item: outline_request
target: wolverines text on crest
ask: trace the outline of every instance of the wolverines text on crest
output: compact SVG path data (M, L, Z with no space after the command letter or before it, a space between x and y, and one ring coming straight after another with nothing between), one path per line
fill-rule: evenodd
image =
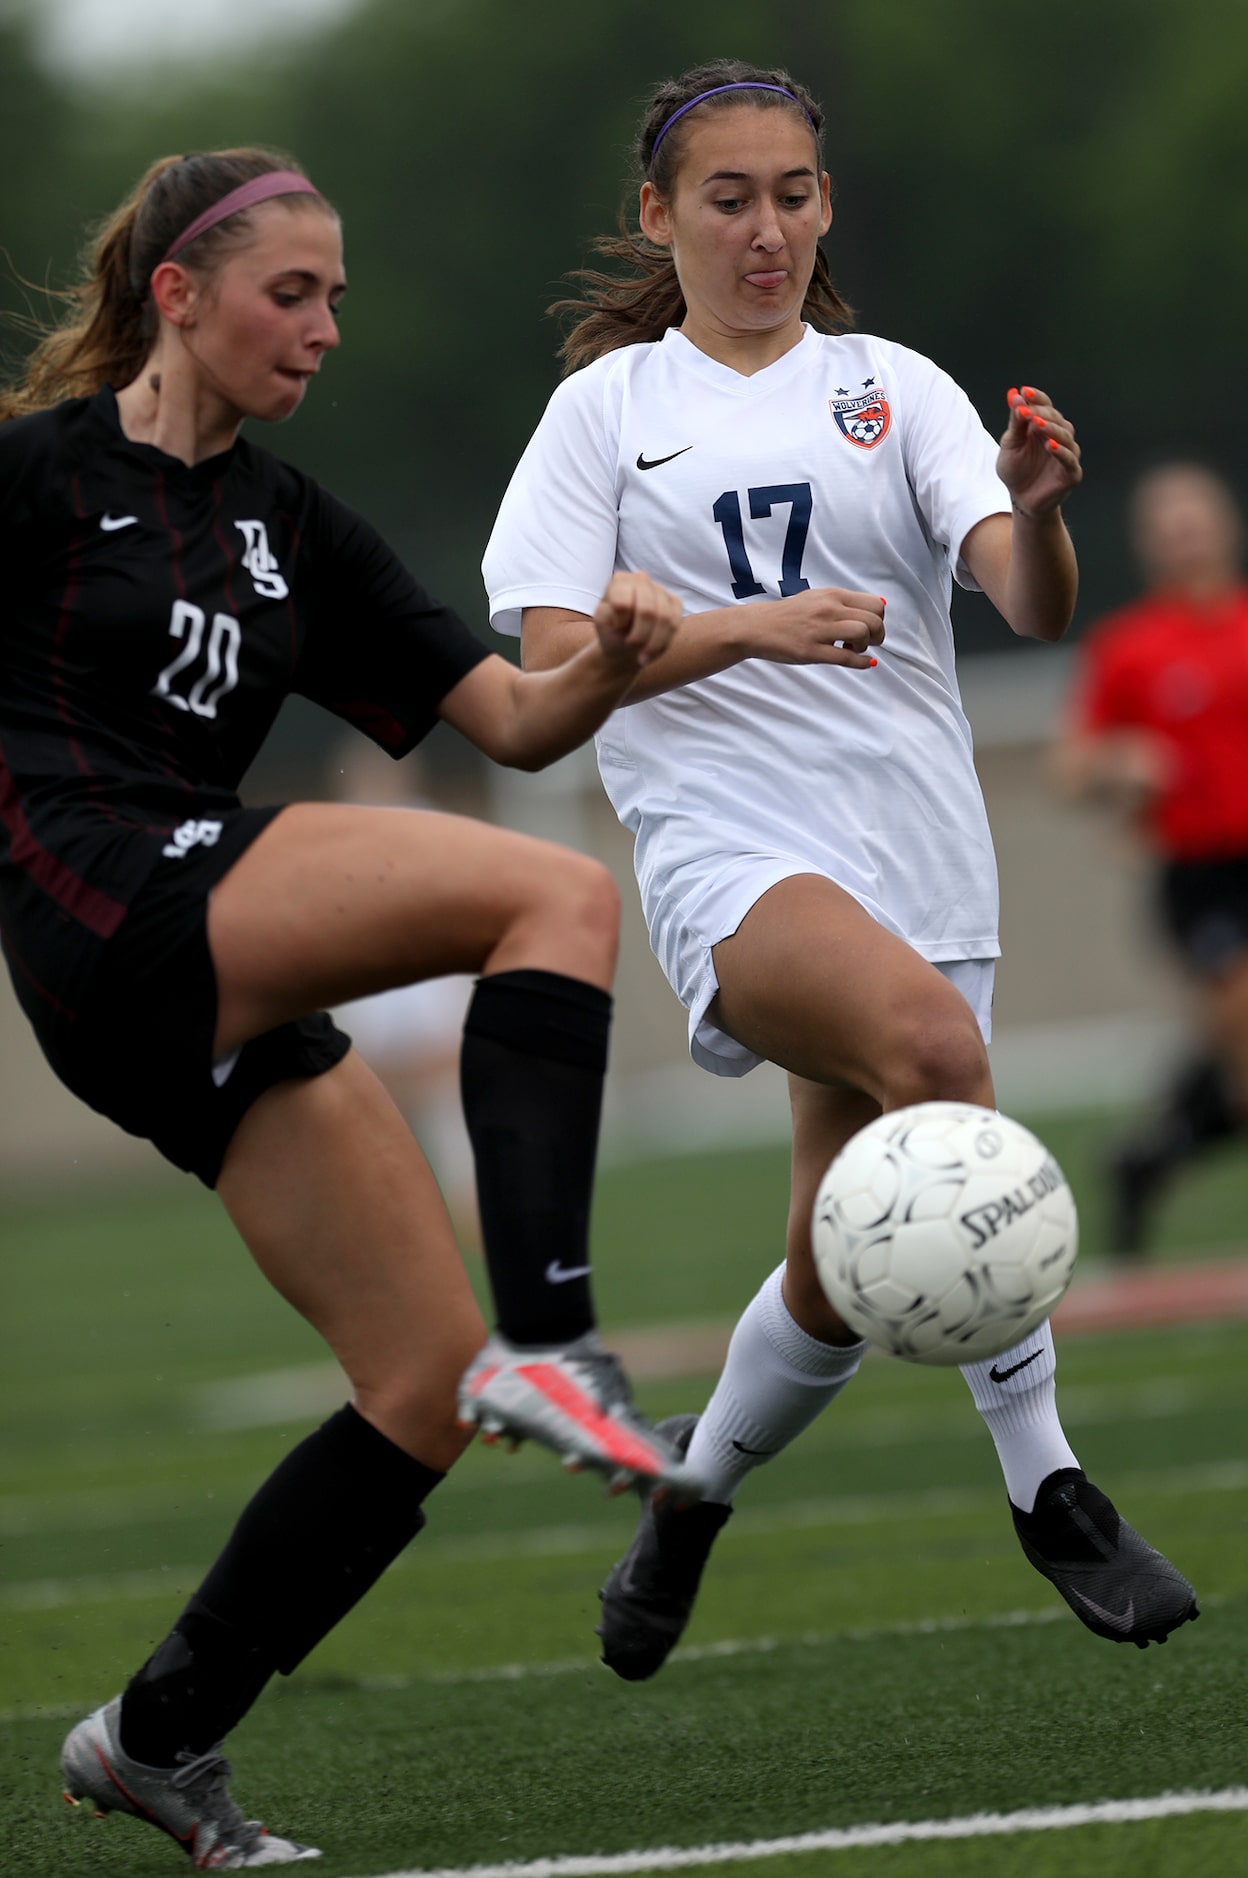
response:
M891 426L891 411L886 395L869 380L860 394L852 396L841 393L829 399L829 408L839 430L849 443L864 449L874 449L887 435Z

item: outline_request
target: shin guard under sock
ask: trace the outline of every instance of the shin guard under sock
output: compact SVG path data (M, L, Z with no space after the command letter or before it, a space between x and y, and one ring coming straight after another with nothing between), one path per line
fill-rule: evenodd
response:
M274 1671L289 1674L364 1594L426 1522L421 1503L444 1476L415 1460L347 1405L295 1448L261 1486L244 1510L226 1546L164 1642L130 1682L123 1696L120 1728L123 1751L146 1765L169 1766L183 1749L200 1754L225 1737L251 1706Z
M531 1346L569 1342L594 1327L589 1278L589 1223L611 1010L610 994L588 983L542 970L514 970L479 979L466 1019L461 1064L462 1103L475 1158L482 1238L500 1333L513 1343Z

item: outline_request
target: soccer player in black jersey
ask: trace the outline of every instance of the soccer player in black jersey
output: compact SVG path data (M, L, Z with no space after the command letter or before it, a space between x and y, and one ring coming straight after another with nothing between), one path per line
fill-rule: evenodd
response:
M295 471L238 436L244 418L287 418L338 338L334 313L345 286L337 215L288 159L247 149L158 162L100 234L75 302L0 403L0 540L8 585L0 653L0 936L16 990L54 1070L83 1098L215 1188L263 1272L325 1336L352 1381L353 1400L292 1452L263 1485L168 1637L118 1698L72 1730L63 1755L68 1797L145 1817L180 1840L197 1868L243 1869L316 1855L245 1820L230 1795L220 1744L275 1671L290 1673L423 1526L422 1502L463 1449L471 1425L534 1436L622 1479L681 1479L680 1463L633 1410L618 1366L597 1346L588 1286L587 1227L617 935L617 890L589 858L457 817L325 804L242 808L236 789L287 694L302 692L401 757L442 717L499 762L536 769L582 742L672 636L680 605L643 574L613 577L597 612L595 642L551 673L518 673L423 592L367 523ZM322 1008L426 976L480 973L465 1029L461 1074L499 1330L487 1341L433 1177L399 1113Z

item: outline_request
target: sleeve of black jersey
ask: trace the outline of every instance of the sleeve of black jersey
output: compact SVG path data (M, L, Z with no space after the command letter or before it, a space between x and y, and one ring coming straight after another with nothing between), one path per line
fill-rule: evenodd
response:
M395 758L406 754L435 726L441 699L489 653L454 611L431 599L368 521L318 488L314 493L299 559L298 582L305 599L307 630L293 688L359 729Z
M38 434L30 420L19 418L0 423L0 541L4 545L6 570L12 568L17 541L29 522L31 495L41 464Z

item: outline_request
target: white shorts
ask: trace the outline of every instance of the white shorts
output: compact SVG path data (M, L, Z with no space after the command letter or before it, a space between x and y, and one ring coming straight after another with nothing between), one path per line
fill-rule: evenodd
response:
M690 1056L699 1067L721 1077L741 1077L765 1060L714 1025L706 1014L719 989L712 947L735 932L749 910L763 894L782 879L821 870L775 857L760 857L756 866L747 864L720 879L699 908L700 933L674 921L667 923L668 960L659 955L669 981L689 1013L688 1029ZM964 997L972 1011L986 1045L990 1040L995 968L995 956L929 960Z

